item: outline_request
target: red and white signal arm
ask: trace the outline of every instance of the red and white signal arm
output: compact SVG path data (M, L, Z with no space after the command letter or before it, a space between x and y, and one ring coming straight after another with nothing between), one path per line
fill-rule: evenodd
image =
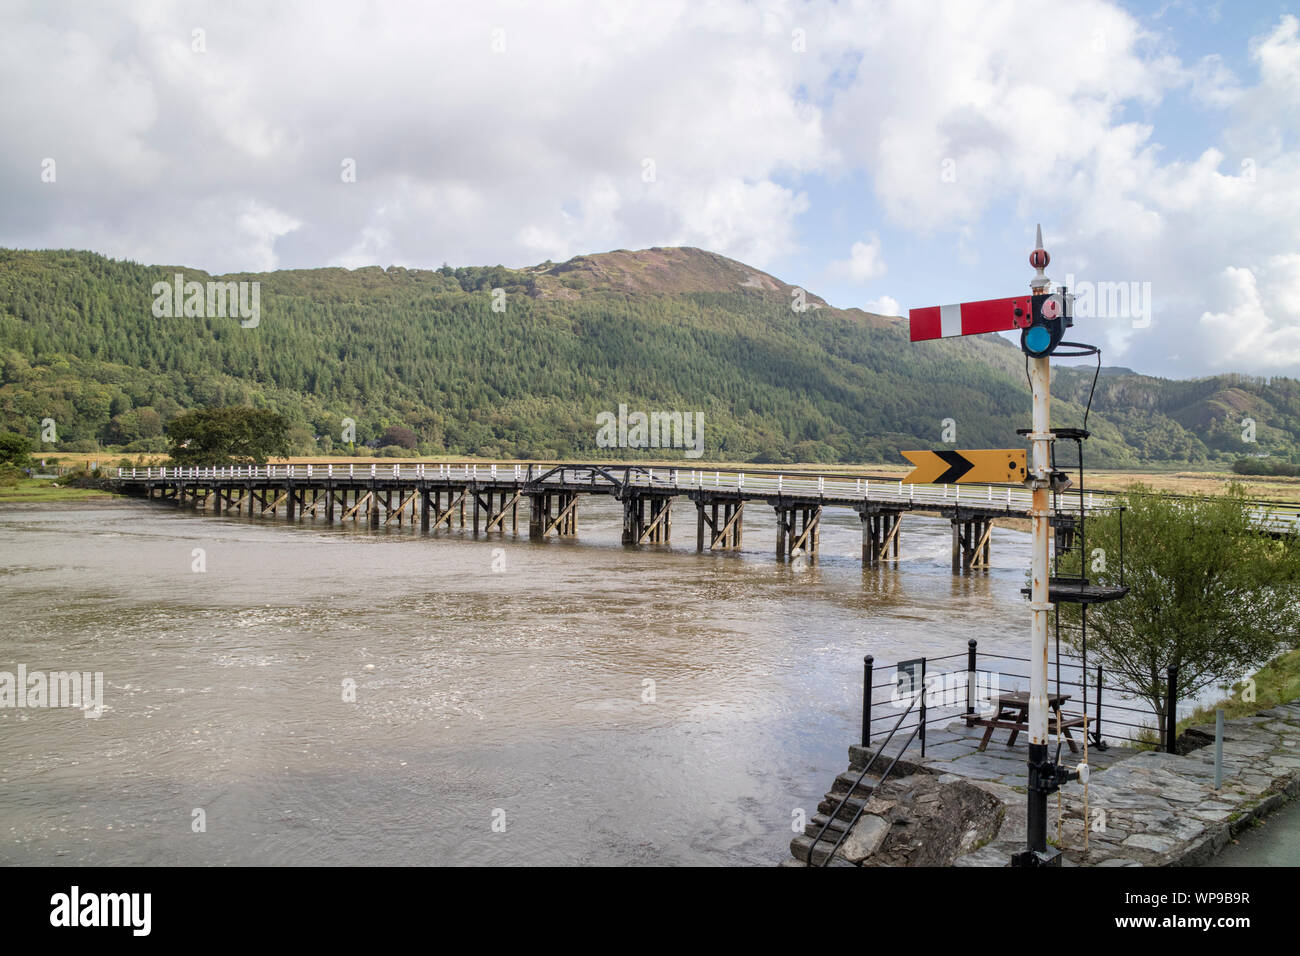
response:
M913 309L909 310L910 338L913 342L940 338L1016 330L1028 327L1032 321L1032 302L1029 296L1016 297Z

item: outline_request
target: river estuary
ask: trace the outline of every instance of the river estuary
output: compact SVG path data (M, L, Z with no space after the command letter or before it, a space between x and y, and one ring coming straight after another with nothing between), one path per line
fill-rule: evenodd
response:
M633 550L621 546L616 502L583 500L577 542L414 530L200 515L129 500L0 508L0 669L103 671L103 716L93 720L72 709L0 709L0 864L775 864L785 856L795 808L812 813L858 732L862 655L881 660L961 652L973 636L985 650L1025 654L1028 618L1020 593L1029 552L1026 534L995 528L991 572L952 576L948 522L919 516L904 519L901 566L863 570L857 516L827 513L818 565L774 559L775 519L757 506L747 511L743 553L695 554L693 508L679 502L673 546Z

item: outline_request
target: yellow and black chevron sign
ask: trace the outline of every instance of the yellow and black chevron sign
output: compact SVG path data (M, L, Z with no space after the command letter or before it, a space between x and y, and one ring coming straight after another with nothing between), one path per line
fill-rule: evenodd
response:
M916 467L903 481L922 484L972 483L1020 483L1026 479L1026 452L1022 449L980 449L972 450L905 451L901 453Z

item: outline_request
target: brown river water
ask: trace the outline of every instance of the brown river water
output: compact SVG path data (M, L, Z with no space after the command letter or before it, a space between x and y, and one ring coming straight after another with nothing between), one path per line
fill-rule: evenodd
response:
M918 516L904 518L901 565L863 569L859 520L851 512L826 513L819 563L781 564L774 557L776 519L759 505L747 509L744 552L695 553L693 508L679 501L672 546L634 549L621 546L618 504L604 499L582 499L577 541L530 542L525 535L438 532L194 514L136 501L0 507L0 671L103 671L103 714L95 720L69 708L0 708L0 864L775 864L785 857L797 808L811 816L858 734L863 654L881 661L963 652L970 637L984 650L1026 654L1029 617L1020 593L1030 548L1023 532L994 529L990 572L952 576L948 521ZM355 682L355 701L345 701L344 681Z

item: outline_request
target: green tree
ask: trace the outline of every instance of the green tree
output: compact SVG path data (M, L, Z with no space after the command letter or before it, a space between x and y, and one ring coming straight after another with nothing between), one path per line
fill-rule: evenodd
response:
M398 446L405 449L414 449L417 444L417 438L411 430L402 426L388 426L379 438L379 447Z
M289 453L288 423L283 417L269 410L232 406L191 411L173 420L168 427L169 452L173 462L179 465L216 465L264 463L271 457L286 457Z
M31 442L26 438L20 435L3 431L0 435L0 463L11 464L18 467L27 467L30 463Z
M1128 488L1127 510L1123 515L1123 582L1131 591L1121 600L1094 606L1088 614L1089 657L1105 665L1109 680L1149 702L1163 721L1167 704L1167 667L1178 666L1179 697L1186 700L1212 684L1226 685L1261 665L1300 639L1300 543L1295 536L1270 537L1255 526L1243 488L1233 485L1224 495L1202 498L1174 498L1154 493L1147 487L1137 483ZM1088 519L1086 529L1090 581L1107 584L1120 583L1119 513L1108 513ZM1059 605L1064 620L1078 623L1079 605Z

